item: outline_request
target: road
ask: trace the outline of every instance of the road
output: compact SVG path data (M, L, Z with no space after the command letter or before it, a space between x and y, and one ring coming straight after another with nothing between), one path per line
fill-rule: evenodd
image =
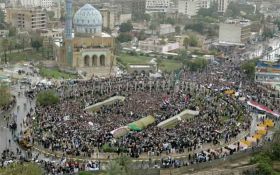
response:
M25 127L23 123L27 114L30 110L30 109L35 107L35 102L30 100L24 96L24 91L28 89L29 88L28 86L24 86L17 83L11 87L11 92L16 98L16 103L12 110L1 115L0 122L0 153L2 153L5 149L9 148L9 150L16 152L16 149L20 147L18 145L15 141L15 136L19 136L21 131L24 131ZM8 125L13 121L16 121L17 125L17 129L15 132L14 137ZM28 78L29 78L33 79L37 77L28 76ZM24 107L24 104L26 104L26 107ZM26 70L27 72L31 70ZM28 68L23 68L26 69Z

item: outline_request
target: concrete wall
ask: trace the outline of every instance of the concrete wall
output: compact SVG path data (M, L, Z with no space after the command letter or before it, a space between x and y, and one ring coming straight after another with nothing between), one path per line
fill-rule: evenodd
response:
M244 166L237 167L232 169L230 168L226 169L222 169L223 168L223 164L227 164L225 163L231 164L232 161L235 161L250 156L254 153L258 152L260 150L257 149L253 150L249 150L241 152L236 153L223 159L219 159L208 162L192 165L179 168L161 169L155 169L141 170L135 171L134 175L144 175L148 174L157 175L172 175L183 174L194 173L198 171L202 171L203 169L212 168L221 168L221 170L222 171L213 171L215 175L225 175L234 172L237 174L242 174L242 172L249 170L249 171L253 171L256 169L256 165Z
M220 23L219 32L219 42L222 43L226 42L228 43L232 43L241 44L241 26L238 24L230 24Z

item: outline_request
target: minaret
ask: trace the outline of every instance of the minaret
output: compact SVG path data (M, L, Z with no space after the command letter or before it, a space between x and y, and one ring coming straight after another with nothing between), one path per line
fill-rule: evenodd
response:
M73 0L66 0L66 17L65 34L65 38L66 56L66 61L68 65L68 66L72 66L73 54L72 36L72 4Z

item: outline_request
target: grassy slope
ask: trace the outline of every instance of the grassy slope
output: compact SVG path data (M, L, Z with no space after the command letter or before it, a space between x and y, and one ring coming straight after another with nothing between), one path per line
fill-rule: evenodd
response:
M51 68L47 68L41 67L40 70L40 75L47 78L62 79L60 78L69 79L73 79L78 78L78 76L73 74L68 74L70 73L63 72L55 68L49 69Z

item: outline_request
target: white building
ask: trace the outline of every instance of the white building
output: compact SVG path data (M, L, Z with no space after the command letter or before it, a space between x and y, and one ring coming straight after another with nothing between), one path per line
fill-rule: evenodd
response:
M146 0L146 13L162 12L167 12L169 10L170 6L170 0Z
M190 17L197 15L197 13L200 8L200 0L179 0L178 3L178 12L182 14L186 15Z
M158 34L161 35L167 35L175 33L175 27L170 24L160 24L158 31Z
M64 37L63 36L64 28L56 28L58 29L54 29L48 30L50 29L41 30L40 36L48 38L56 39Z
M200 8L210 8L211 4L211 1L213 0L200 0Z
M41 0L41 5L40 6L44 8L48 8L53 6L53 0Z
M21 5L20 3L20 5L24 7L39 7L48 8L53 6L53 0L20 0Z
M20 0L20 5L24 7L37 7L41 5L41 4L40 0Z
M148 52L166 53L180 48L179 42L161 42L161 40L157 38L149 38L144 41L139 41L138 47L141 51Z
M278 38L273 38L275 39L270 39L268 42L264 52L264 57L263 55L262 61L277 62L280 58L280 39Z
M255 72L255 81L258 82L267 84L271 84L272 85L278 89L280 89L280 64L277 64L269 62L259 62L256 67Z
M216 0L216 1L218 5L218 12L223 13L225 13L228 7L228 6L232 0Z

